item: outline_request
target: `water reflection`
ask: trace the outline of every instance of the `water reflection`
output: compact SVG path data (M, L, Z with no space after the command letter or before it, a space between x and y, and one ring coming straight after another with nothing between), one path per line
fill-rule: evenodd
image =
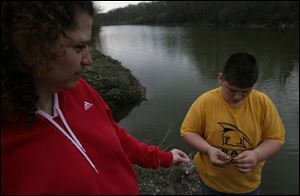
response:
M196 59L199 70L199 72L206 73L218 72L222 68L223 64L230 54L238 52L248 52L252 53L256 56L259 63L260 64L261 80L265 80L268 78L278 78L283 85L284 85L289 76L299 60L298 54L299 50L299 43L298 45L299 38L297 31L289 32L284 32L268 28L260 29L230 29L210 27L204 27L193 28L187 28L186 36L191 40L191 47L186 47L184 48L191 50L186 53L192 53Z

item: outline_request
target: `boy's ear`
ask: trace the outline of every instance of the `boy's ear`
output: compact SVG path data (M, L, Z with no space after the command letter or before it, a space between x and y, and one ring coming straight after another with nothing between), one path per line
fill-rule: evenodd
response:
M219 83L222 84L224 81L224 76L222 72L220 72L218 78Z

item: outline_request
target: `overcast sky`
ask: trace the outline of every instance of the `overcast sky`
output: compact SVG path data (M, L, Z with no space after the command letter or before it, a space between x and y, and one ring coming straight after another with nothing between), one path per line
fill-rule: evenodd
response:
M95 4L97 8L99 5L101 9L101 13L104 13L116 8L124 7L130 4L134 4L133 5L137 4L141 2L144 2L142 1L94 1ZM145 2L147 2L146 0Z

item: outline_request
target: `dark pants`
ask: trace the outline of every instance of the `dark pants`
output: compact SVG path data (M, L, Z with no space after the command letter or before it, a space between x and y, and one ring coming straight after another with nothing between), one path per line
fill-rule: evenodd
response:
M232 195L234 194L219 192L209 187L203 183L201 179L200 178L199 185L204 195ZM253 191L247 193L239 194L242 195L259 195L260 189L260 187L259 187Z

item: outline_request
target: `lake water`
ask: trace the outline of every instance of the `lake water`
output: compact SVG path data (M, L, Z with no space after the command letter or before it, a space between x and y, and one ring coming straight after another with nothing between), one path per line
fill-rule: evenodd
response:
M267 162L263 171L262 194L299 194L299 56L299 29L284 31L269 28L253 29L233 29L214 27L175 27L153 26L106 26L101 28L99 50L104 53L122 62L123 66L130 69L135 76L146 88L146 95L147 99L130 111L128 115L118 123L137 138L149 144L161 145L162 149L179 148L189 153L196 153L193 149L187 146L179 135L180 126L185 115L190 106L197 97L206 91L218 86L217 77L225 61L230 54L241 51L253 53L257 58L260 68L260 76L255 88L268 94L276 105L286 127L286 143L281 152ZM169 131L164 143L162 143L168 129Z

